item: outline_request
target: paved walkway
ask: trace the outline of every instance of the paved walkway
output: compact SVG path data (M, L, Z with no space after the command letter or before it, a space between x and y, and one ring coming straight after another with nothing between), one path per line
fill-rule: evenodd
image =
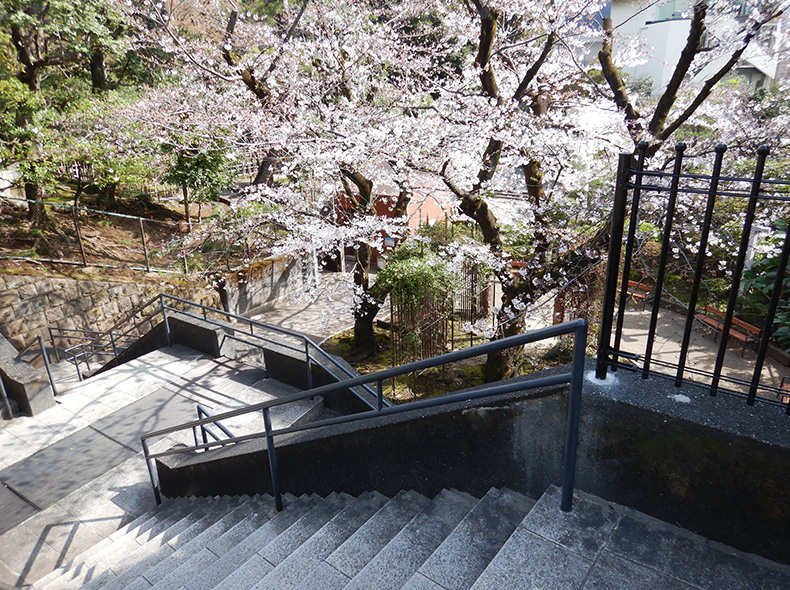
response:
M269 394L254 388L266 374L262 370L239 366L228 360L216 360L186 347L177 346L156 351L80 383L72 366L64 362L53 366L58 392L57 405L32 417L23 416L0 422L0 530L0 584L17 585L34 581L154 505L148 472L140 450L140 434L195 418L196 402L215 409L235 407L259 401ZM305 333L317 342L353 325L353 315L342 299L347 292L339 286L329 284L320 297L310 304L285 301L254 311L255 319ZM292 392L293 388L276 383L275 394ZM190 441L168 438L161 444Z
M653 351L651 369L675 376L676 368L663 366L662 363L677 365L685 326L685 316L662 307L659 314ZM719 346L719 339L715 338L713 332L695 324L691 337L687 360L688 369L683 377L705 385L710 383L710 378L694 373L694 370L713 373ZM637 354L644 355L646 347L651 312L649 308L645 311L634 309L628 310L625 315L621 350ZM756 352L748 347L744 352L740 343L730 338L723 365L723 376L751 382L756 362ZM785 366L772 357L767 356L760 377L761 384L775 387L779 387L784 376L790 375L790 367ZM721 382L723 387L744 393L748 393L748 387L736 384ZM764 394L768 398L775 399L774 395Z
M348 285L340 281L341 276L334 274L321 274L320 295L313 301L301 301L291 298L254 308L244 315L256 320L289 329L309 336L317 344L338 333L353 327L354 319L351 304L352 294Z

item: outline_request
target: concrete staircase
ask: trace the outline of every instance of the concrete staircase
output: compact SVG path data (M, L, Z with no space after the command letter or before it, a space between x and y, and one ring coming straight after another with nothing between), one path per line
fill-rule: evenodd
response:
M372 491L355 497L345 494L285 496L285 509L277 514L270 496L170 500L120 529L35 583L32 588L49 590L79 588L208 590L212 588L233 589L320 590L347 589L472 590L519 588L790 588L790 568L710 542L686 531L588 495L577 493L574 513L559 512L559 490L551 487L537 503L511 490L491 488L479 501L463 491L443 490L433 499L405 490L391 499Z

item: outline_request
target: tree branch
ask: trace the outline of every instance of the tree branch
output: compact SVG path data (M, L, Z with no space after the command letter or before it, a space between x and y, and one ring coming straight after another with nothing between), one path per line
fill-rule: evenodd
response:
M498 221L483 198L460 188L451 180L447 172L449 161L445 161L440 171L440 175L447 186L460 200L459 207L462 212L476 222L482 233L484 242L495 253L501 253L502 249L501 236Z
M499 16L499 12L495 10L483 5L476 1L475 4L481 19L481 29L478 53L475 59L475 63L481 70L480 77L483 88L488 97L501 101L501 99L490 60L493 43L496 33L497 23Z
M731 55L729 60L710 78L706 80L701 90L694 99L678 117L673 123L663 129L656 137L659 142L663 142L692 116L699 106L705 101L712 91L713 87L734 67L741 58L744 52L750 43L758 33L762 26L782 15L784 11L777 11L762 22L756 23L752 29L745 37L743 41L743 45Z
M613 29L612 19L609 17L603 18L603 25L604 35L602 48L599 52L598 56L602 69L602 73L614 95L614 101L618 108L625 111L626 115L626 123L630 133L636 141L639 130L636 123L641 117L634 107L627 95L625 87L619 73L615 67L612 59Z
M660 98L648 127L648 131L654 138L660 133L665 125L669 112L676 100L679 89L688 72L693 61L700 49L700 44L705 28L705 20L708 6L705 0L700 0L693 6L693 14L688 37L672 76L664 92Z
M513 98L517 101L521 101L525 94L530 83L534 78L543 64L546 60L553 46L559 38L553 30L548 36L546 42L540 55L533 65L529 68L514 94Z
M472 188L473 193L479 191L483 183L490 181L494 174L498 165L503 146L503 141L491 138L483 156L483 164L478 174L478 181Z
M280 50L276 57L272 61L267 71L267 75L272 73L285 51L285 46L290 39L310 0L304 0L301 6L300 10L283 39Z
M373 182L365 177L363 174L356 170L344 166L340 166L340 170L342 177L353 183L358 189L360 198L358 203L360 211L367 211L370 207L372 203L372 196ZM354 196L349 193L349 197Z

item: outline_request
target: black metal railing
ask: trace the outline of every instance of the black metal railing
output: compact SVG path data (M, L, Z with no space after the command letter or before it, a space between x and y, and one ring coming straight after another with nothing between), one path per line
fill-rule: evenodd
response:
M207 444L209 435L215 441L222 441L223 439L208 427L208 422L193 428L193 435L196 446L201 444L200 441L201 439L203 444ZM210 423L217 428L224 434L226 438L226 442L220 444L231 444L227 440L234 438L233 433L218 420L215 419ZM197 417L199 420L203 418L212 418L212 414L203 405L197 404ZM197 433L200 432L200 440Z
M77 350L70 358L77 368L77 372L81 379L80 363L85 363L89 368L91 360L100 357L104 359L109 354L117 361L120 354L161 319L169 344L172 344L169 317L175 314L188 319L196 320L225 331L225 337L260 351L271 345L304 357L307 388L313 388L313 367L321 368L326 375L339 381L354 377L356 373L344 366L308 337L303 334L169 295L161 294L136 308L122 320L117 323L106 332L99 334L90 341L77 345ZM377 393L365 384L350 390L362 403L371 408ZM56 337L68 338L69 332L53 328L50 334L54 344ZM390 404L384 400L385 406Z
M762 145L757 151L753 174L747 177L722 176L722 170L726 146L718 145L710 174L683 172L684 168L702 166L699 160L684 157L686 146L681 142L676 145L673 171L649 170L646 166L647 143L641 143L636 153L620 155L613 210L596 374L602 380L610 368L625 367L641 371L644 378L651 374L672 374L676 387L687 381L703 382L713 396L720 391L744 396L750 406L758 400L779 405L780 385L766 382L762 377L779 305L788 301L784 286L790 248L790 222L786 228L774 271L776 276L767 302L754 326L736 316L749 306L743 283L747 263L754 253L759 220L778 228L777 220L790 221L790 180L764 178L768 148ZM632 277L649 284L651 305L644 350L627 349L623 337L629 297L633 295ZM679 314L683 322L675 360L657 359L654 353L660 312ZM690 366L689 355L695 323L699 329L713 329L720 338L714 357L709 358L712 370ZM727 370L725 353L732 339L742 340L744 350L753 343L756 347L750 375ZM645 255L646 244L659 245L657 255ZM710 295L718 283L718 300ZM726 307L720 311L712 303L726 303ZM719 252L711 253L714 241ZM705 298L709 304L699 308ZM784 404L789 415L790 404Z
M587 333L587 323L583 320L575 320L446 354L316 388L149 433L142 436L141 441L157 503L161 503L161 494L154 460L161 457L184 454L257 439L266 438L273 493L278 511L282 509L276 453L275 437L325 426L346 423L455 403L543 387L570 384L563 475L561 509L571 511L574 482ZM383 382L396 377L489 353L561 336L574 334L573 360L569 372L513 382L493 384L481 389L438 396L394 406L387 404L383 394ZM369 411L276 429L272 428L270 412L273 407L341 390L376 383L377 404ZM180 431L191 430L219 420L224 420L255 412L262 412L264 420L264 431L216 441L209 441L189 447L179 447L159 452L151 452L151 441Z
M138 335L123 334L110 331L104 332L94 330L48 327L50 339L58 361L62 352L64 360L74 365L79 381L84 378L79 366L84 363L89 372L91 368L91 360L105 360L111 358L116 358L138 339ZM82 341L59 349L56 345L56 338L60 341L69 341L80 340Z

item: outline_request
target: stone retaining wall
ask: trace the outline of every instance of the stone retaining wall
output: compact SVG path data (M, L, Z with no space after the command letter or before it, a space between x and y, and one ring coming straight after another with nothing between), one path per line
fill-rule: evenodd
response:
M152 280L138 283L130 282L91 280L21 275L0 274L0 332L19 350L42 334L48 344L47 326L69 329L107 330L120 320L137 305L163 292L168 294L214 307L220 307L219 295L210 287L201 288L172 285L163 286Z
M272 303L287 297L300 290L307 284L316 281L317 266L314 258L308 257L301 259L281 255L271 257L251 264L248 268L226 274L219 283L220 293L225 310L238 315L242 315L260 306Z

